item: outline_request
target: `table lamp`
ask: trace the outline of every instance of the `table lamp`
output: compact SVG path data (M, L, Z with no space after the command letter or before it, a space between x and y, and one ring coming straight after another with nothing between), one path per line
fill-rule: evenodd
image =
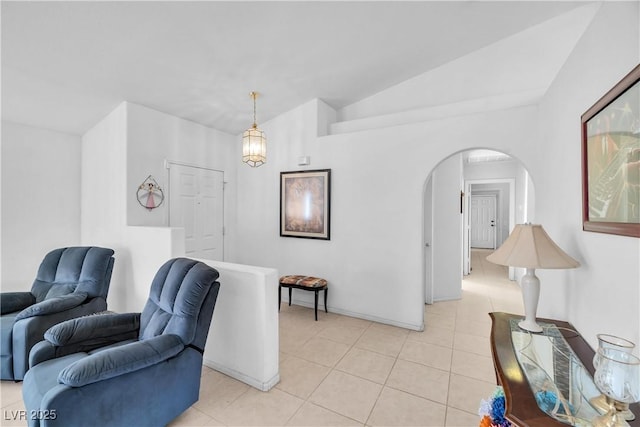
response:
M562 269L579 267L579 263L567 254L553 242L541 225L527 223L516 225L513 231L501 246L485 259L491 262L500 265L525 268L526 272L520 282L523 298L525 313L525 319L519 323L519 327L525 330L537 333L542 332L542 328L536 323L536 313L540 290L540 282L534 271L538 268L547 269Z

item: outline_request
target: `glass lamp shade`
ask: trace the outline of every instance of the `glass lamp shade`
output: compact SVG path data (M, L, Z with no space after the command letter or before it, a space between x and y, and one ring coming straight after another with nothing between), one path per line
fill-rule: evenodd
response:
M606 334L597 334L598 344L598 350L604 349L613 349L627 353L631 353L635 347L635 343L623 338L612 335ZM597 369L602 352L597 350L593 360L594 368Z
M616 401L624 403L632 403L640 401L640 359L632 354L612 348L601 348L597 350L600 354L599 360L594 379L597 386L602 393Z
M263 131L259 130L255 123L252 128L247 129L243 134L242 151L242 158L243 162L248 164L252 167L258 167L266 163L266 138Z

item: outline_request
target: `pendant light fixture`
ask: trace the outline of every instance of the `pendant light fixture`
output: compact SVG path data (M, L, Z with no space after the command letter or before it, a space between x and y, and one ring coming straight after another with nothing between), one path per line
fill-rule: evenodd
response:
M253 125L243 133L242 152L242 161L253 167L258 167L262 165L266 162L266 138L263 131L259 130L256 123L256 99L259 93L255 92L251 92L250 95L253 100Z

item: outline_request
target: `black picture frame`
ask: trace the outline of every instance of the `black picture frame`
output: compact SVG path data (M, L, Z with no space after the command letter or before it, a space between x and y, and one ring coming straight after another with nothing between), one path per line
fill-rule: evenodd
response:
M330 240L331 168L305 171L289 171L280 173L280 236L301 238Z

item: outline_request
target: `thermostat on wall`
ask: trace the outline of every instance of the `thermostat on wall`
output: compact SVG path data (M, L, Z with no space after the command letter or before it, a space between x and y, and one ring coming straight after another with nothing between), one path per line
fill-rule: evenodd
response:
M310 157L308 156L300 156L298 159L298 165L300 166L309 165L310 163Z

